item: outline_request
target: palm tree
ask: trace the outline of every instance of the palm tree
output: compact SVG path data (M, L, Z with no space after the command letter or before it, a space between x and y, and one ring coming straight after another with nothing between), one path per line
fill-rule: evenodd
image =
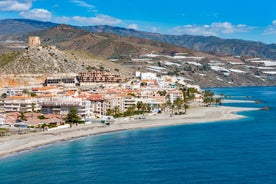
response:
M32 112L36 111L35 110L36 104L34 103L31 104Z
M214 93L208 90L207 90L203 92L203 101L205 104L207 108L209 105L211 105L211 103L215 101L213 97L214 95Z
M177 109L178 110L178 114L183 105L183 100L179 97L177 97L174 101L173 103Z
M141 110L143 106L143 102L142 101L138 101L136 105L137 109L140 110Z
M220 98L216 98L215 101L216 105L222 105L222 99Z
M171 108L171 115L173 115L175 107L175 104L171 103L170 110Z
M148 111L148 104L143 103L141 109L143 113L143 114Z
M151 105L150 104L146 104L147 113L148 111L150 113L152 109L151 110Z
M186 115L187 110L189 107L189 105L185 103L184 104L183 108L184 106L184 112Z

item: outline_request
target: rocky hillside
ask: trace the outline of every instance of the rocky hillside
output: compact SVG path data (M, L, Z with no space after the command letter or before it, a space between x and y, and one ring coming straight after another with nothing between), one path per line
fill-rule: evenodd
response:
M194 52L189 49L165 43L153 41L151 40L132 37L124 37L120 36L110 33L91 33L82 30L78 28L65 25L61 25L59 26L44 30L30 33L19 39L26 40L28 36L35 35L40 37L44 45L56 45L59 49L66 50L83 50L88 52L94 55L99 56L106 58L110 58L119 57L123 55L139 55L151 52L166 54L171 54L175 52L186 52L192 54L200 53Z
M46 74L69 73L75 73L88 71L98 69L104 70L115 73L119 73L125 76L129 76L133 74L133 71L119 65L102 59L96 58L92 56L87 53L79 51L62 51L58 49L54 46L43 46L39 47L32 47L25 49L21 51L17 51L9 52L0 56L0 74Z

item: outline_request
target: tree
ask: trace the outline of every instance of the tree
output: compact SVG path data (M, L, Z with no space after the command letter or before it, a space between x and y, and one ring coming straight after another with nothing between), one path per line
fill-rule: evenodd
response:
M114 113L116 114L120 113L120 110L118 106L115 106L114 109Z
M69 112L65 118L65 122L68 123L78 123L81 121L81 117L78 115L78 112L76 107L71 107Z
M143 103L143 104L141 109L144 115L145 112L149 112L148 109L148 104Z
M164 90L162 91L158 91L157 93L161 96L166 96L167 92L168 91Z
M28 94L32 97L36 97L37 96L36 93L32 92L31 92Z
M152 110L151 105L149 104L147 104L147 112L149 112L149 114Z
M36 104L34 103L31 104L32 110L33 113L35 110Z
M216 98L215 101L216 105L222 105L222 99L220 98Z
M135 105L128 107L128 109L124 112L124 116L130 116L134 115L135 109L136 109L136 105Z
M7 98L7 94L6 93L2 93L1 98Z
M38 115L37 118L41 120L45 119L47 118L43 115Z
M143 102L142 101L138 101L136 105L137 109L140 110L141 110L143 106Z
M19 112L20 114L17 119L20 121L26 121L27 119L27 118L24 111L21 111Z
M184 107L184 112L186 115L187 110L189 107L189 105L185 103L183 107Z
M203 92L203 101L207 107L208 106L211 105L212 102L214 102L214 97L213 99L214 93L208 90L207 90Z
M199 93L197 89L195 88L187 88L183 87L179 89L182 91L183 97L183 102L184 112L186 115L186 112L189 107L190 100L191 101L195 99L195 93Z
M27 94L30 92L26 89L23 89L22 93Z
M179 97L177 97L174 101L173 103L177 109L178 110L178 114L183 105L183 100Z
M105 113L109 116L114 114L114 110L112 109L107 109L107 113Z

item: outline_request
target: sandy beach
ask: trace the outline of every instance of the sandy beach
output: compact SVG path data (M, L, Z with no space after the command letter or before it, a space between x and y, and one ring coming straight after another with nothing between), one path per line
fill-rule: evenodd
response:
M200 107L188 109L187 114L185 115L175 115L171 117L167 114L147 115L145 119L131 119L127 118L121 119L111 123L111 125L93 124L75 126L75 127L56 130L51 130L43 132L3 137L0 137L0 157L9 155L24 151L30 150L35 148L41 146L56 142L69 140L87 136L106 133L126 130L146 128L162 126L172 126L176 125L196 123L213 122L224 120L231 120L243 118L244 117L235 113L243 111L258 110L255 108L247 108L227 107L221 106L219 107Z

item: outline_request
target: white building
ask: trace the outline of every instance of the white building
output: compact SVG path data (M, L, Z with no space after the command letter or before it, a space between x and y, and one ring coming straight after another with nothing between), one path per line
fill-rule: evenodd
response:
M132 96L123 96L122 99L122 107L124 111L128 109L128 108L133 106L136 105L136 98Z
M41 104L41 112L44 114L60 114L66 116L69 112L72 107L75 107L78 111L78 115L81 116L82 120L85 121L88 119L91 119L91 102L88 100L84 100L80 98L64 97L60 98L51 98L47 100L42 101Z
M0 101L0 109L1 109L5 112L21 112L19 111L28 112L36 111L40 110L40 106L41 107L37 99L35 98L30 98L24 99L26 98L20 99L9 99L9 98L2 101Z
M156 73L148 72L136 72L136 77L138 77L142 80L154 80L158 79L157 74Z
M176 100L178 98L179 98L183 99L183 95L181 91L177 90L170 90L168 91L170 102L173 103L175 99Z

